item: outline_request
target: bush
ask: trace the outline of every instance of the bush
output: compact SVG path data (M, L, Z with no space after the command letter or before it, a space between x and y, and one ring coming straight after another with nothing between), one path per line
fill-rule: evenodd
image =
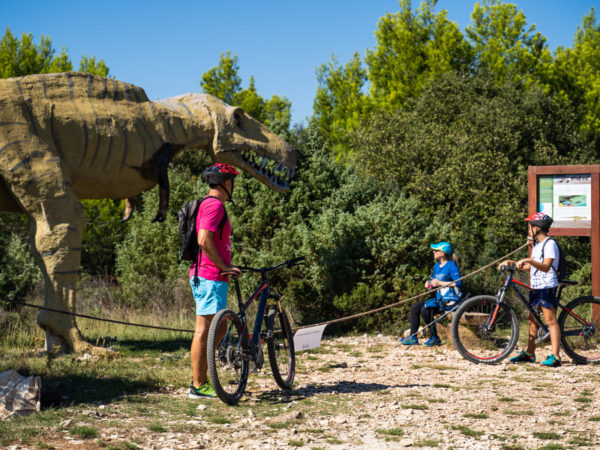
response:
M0 254L0 266L2 269L0 272L0 300L3 306L8 307L12 301L23 301L26 296L34 290L35 284L42 280L42 275L30 252L30 245L26 243L15 233L11 233L7 238L0 237L0 246L5 249Z

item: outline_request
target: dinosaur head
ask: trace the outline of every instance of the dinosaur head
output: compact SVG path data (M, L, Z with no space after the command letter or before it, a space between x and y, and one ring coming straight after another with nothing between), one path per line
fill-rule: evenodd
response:
M296 165L296 153L290 145L262 124L247 114L240 108L230 106L217 98L206 94L187 94L173 99L179 103L183 103L195 118L211 122L213 131L212 141L209 147L213 155L214 162L221 162L233 165L249 174L270 188L278 192L286 192L289 188L289 182L294 176Z

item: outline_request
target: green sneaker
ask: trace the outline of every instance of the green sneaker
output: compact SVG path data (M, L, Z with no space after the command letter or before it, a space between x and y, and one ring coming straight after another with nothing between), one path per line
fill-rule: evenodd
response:
M546 360L540 363L542 365L549 367L560 367L562 364L561 359L556 357L554 354L552 354L548 356Z
M510 363L519 363L523 362L534 363L536 359L534 354L531 355L525 352L526 351L522 351L514 357L509 360Z
M195 387L192 382L190 385L189 394L189 398L196 399L209 399L218 398L209 380L207 380L203 385L199 387Z

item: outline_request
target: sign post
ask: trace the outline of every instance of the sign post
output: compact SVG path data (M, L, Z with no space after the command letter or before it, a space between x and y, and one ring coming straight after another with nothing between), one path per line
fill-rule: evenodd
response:
M600 165L574 165L570 166L530 166L528 170L528 209L530 214L540 211L552 217L554 221L549 234L559 236L589 236L591 241L591 265L592 295L600 298ZM594 305L594 316L600 319L600 309Z

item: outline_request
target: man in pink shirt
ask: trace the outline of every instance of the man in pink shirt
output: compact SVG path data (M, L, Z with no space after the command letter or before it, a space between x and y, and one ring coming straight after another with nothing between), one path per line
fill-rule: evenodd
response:
M206 169L203 175L210 188L208 195L200 204L196 220L199 250L197 259L190 269L190 281L196 305L195 331L191 346L191 355L193 379L190 385L189 398L216 398L216 394L207 376L207 338L211 321L215 314L227 306L228 277L222 275L223 271L241 276L240 269L231 265L231 249L230 242L231 226L226 214L224 203L231 199L234 187L234 179L239 173L236 169L227 164L218 163Z

